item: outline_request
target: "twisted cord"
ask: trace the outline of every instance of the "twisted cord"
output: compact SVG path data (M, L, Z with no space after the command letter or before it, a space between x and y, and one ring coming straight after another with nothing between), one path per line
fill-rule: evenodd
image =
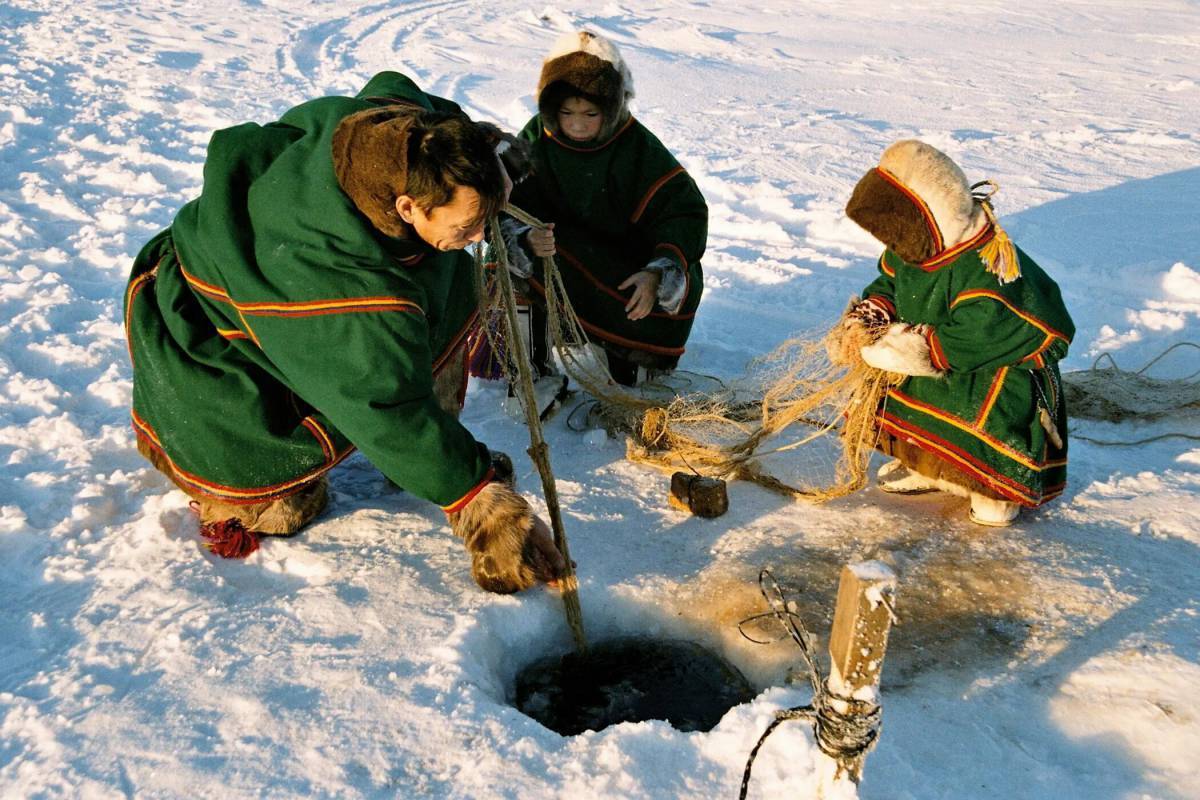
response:
M814 655L814 639L798 614L790 609L779 583L768 569L762 569L759 576L760 591L771 610L744 619L737 625L741 636L754 643L765 644L781 640L783 636L770 640L757 639L746 633L744 625L760 619L774 618L781 624L787 636L795 642L806 665L814 697L809 704L778 711L749 754L743 774L739 798L746 800L754 761L767 738L784 722L791 720L804 720L813 724L815 741L820 750L838 762L837 776L848 774L857 783L865 757L877 742L881 727L882 708L876 703L844 697L831 691L823 677Z

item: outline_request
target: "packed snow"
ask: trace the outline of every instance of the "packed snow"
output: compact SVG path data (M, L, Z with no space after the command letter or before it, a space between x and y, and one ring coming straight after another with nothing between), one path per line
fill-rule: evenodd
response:
M753 645L737 634L736 622L763 609L756 574L770 566L824 642L841 565L874 558L896 573L898 615L883 672L883 734L859 785L833 780L803 725L783 724L758 755L750 796L852 798L1187 798L1200 796L1200 443L1179 436L1130 447L1073 441L1067 494L1006 530L977 529L965 520L964 501L943 495L896 499L872 488L822 507L796 503L734 483L727 516L703 521L667 507L665 475L626 461L620 438L569 430L562 412L547 426L589 637L631 633L698 640L728 657L762 692L705 733L679 733L664 722L625 724L565 739L509 706L514 674L529 661L571 647L558 593L546 588L504 598L479 591L439 509L398 491L358 455L334 471L331 508L297 538L269 541L245 563L216 560L201 547L186 499L136 454L128 416L131 383L120 310L131 257L198 190L209 133L248 120L265 122L312 96L356 92L377 70L396 69L479 117L516 131L530 116L540 60L560 31L588 26L620 46L636 78L635 113L674 151L704 191L712 209L705 296L682 368L727 378L792 333L825 327L872 275L879 247L840 212L855 182L892 140L918 137L948 152L974 180L998 180L997 208L1011 235L1059 281L1079 331L1064 369L1087 369L1101 352L1135 370L1176 342L1200 341L1200 5L1190 0L944 0L926 3L815 0L604 2L231 0L10 0L0 7L0 535L0 797L735 797L748 752L777 710L809 701L793 644ZM481 440L514 456L521 487L542 502L523 428L499 410L503 389L473 383L463 418ZM1109 442L1200 431L1196 411L1142 423L1073 422L1074 433ZM1200 367L1194 350L1178 349L1153 368L1160 377L1185 377Z

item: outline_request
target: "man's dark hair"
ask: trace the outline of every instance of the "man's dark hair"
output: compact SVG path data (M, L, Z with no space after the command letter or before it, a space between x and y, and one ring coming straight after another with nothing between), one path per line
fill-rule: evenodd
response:
M427 215L436 207L452 202L455 187L464 186L475 190L480 195L480 219L490 218L498 213L503 203L504 182L495 150L495 144L488 132L461 114L442 112L424 112L415 119L409 135L407 159L408 172L405 192Z

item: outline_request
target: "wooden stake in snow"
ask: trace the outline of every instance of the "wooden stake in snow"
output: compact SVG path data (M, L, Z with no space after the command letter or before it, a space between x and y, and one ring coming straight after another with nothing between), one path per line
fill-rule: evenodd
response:
M828 702L840 715L867 717L877 713L879 705L877 694L890 628L894 618L895 574L884 564L873 560L844 566L841 574L829 646L831 669L826 684ZM869 745L860 754L843 761L842 766L856 783L859 779ZM872 733L872 744L879 731L877 727Z
M854 697L863 692L874 693L878 686L892 620L896 578L891 570L879 562L861 562L844 566L841 574L829 648L831 658L830 689L838 688L837 694Z
M745 633L744 624L770 616L778 620L799 648L807 668L814 699L809 704L779 711L750 752L744 771L739 798L746 800L754 761L768 737L782 722L801 719L813 725L815 741L821 751L830 757L827 780L834 781L847 774L856 784L861 778L864 759L877 741L880 731L882 711L876 696L890 627L895 620L893 608L896 577L886 565L872 561L847 565L842 571L830 645L832 665L830 677L824 680L815 656L815 641L797 612L791 608L780 586L767 569L760 572L759 585L770 611L745 619L738 627L749 641L768 644Z

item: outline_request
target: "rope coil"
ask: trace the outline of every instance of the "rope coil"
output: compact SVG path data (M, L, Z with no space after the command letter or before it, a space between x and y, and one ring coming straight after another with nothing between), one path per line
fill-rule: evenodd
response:
M759 589L771 610L743 619L737 626L743 638L758 644L767 644L783 639L759 640L746 633L744 626L753 621L770 618L777 620L797 646L805 663L813 695L809 704L778 711L749 754L743 775L739 798L746 800L754 761L767 739L782 723L793 720L802 720L813 724L815 742L821 751L838 763L837 778L847 774L857 783L860 778L865 757L876 744L881 730L882 708L876 703L842 696L830 689L815 659L815 641L798 614L790 609L779 583L767 568L759 573ZM895 614L889 605L889 614Z

